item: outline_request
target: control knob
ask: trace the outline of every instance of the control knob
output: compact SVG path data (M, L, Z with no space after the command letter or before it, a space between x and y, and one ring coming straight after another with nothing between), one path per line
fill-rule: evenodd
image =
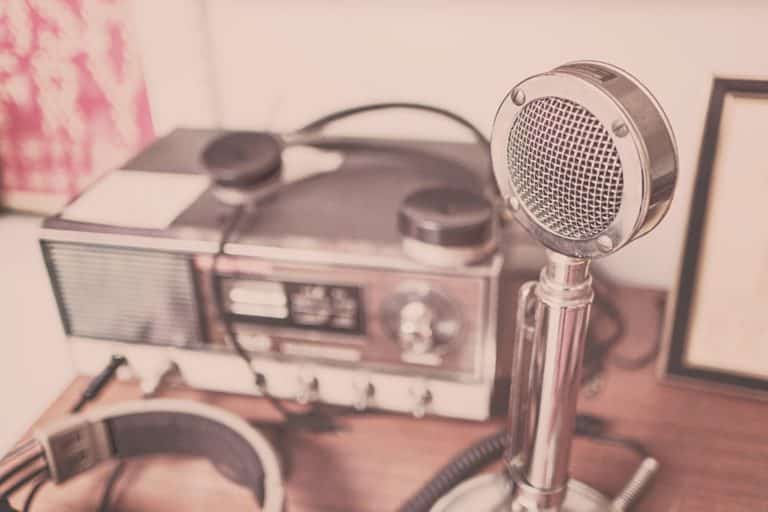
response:
M296 397L296 401L301 404L307 404L316 400L317 398L319 387L319 383L317 378L311 375L300 374L298 380L298 391Z
M432 289L427 283L413 283L403 284L394 295L384 302L382 309L382 319L389 334L400 345L404 355L413 356L428 354L440 356L450 348L450 344L457 338L461 327L461 320L458 307L448 298Z
M416 385L409 390L413 401L411 411L412 415L416 418L423 418L432 402L433 396L431 392L425 384L420 385Z

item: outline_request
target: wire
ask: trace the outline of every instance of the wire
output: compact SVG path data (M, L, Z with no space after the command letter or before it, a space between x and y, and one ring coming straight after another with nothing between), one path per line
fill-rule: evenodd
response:
M108 512L112 499L113 492L117 482L125 471L127 465L125 461L120 461L113 470L106 482L98 510L100 512Z
M630 450L637 454L641 458L649 457L649 453L647 449L643 444L636 440L631 438L608 435L601 433L597 435L588 435L582 436L602 444L608 444L613 445Z
M508 443L508 434L506 430L502 430L486 437L474 443L456 456L444 466L398 509L398 512L427 512L439 498L448 492L452 488L498 459L502 457Z
M36 446L36 442L33 438L19 444L11 449L0 459L0 463L4 462L12 457L29 450Z
M38 481L37 481L25 500L23 507L23 512L30 512L33 503L35 498L42 487L48 482L49 482L48 478L42 478Z
M10 469L0 476L0 485L6 482L15 475L21 471L32 465L37 461L44 460L44 455L42 452L29 456L22 460Z
M70 409L70 413L74 413L78 412L89 402L95 399L101 392L108 383L112 381L115 376L118 369L127 363L127 359L121 355L113 355L105 368L101 372L92 378L85 390L81 394L79 399Z
M438 500L461 482L469 478L494 462L502 458L508 446L509 438L508 432L504 429L485 437L474 443L454 457L445 465L399 508L397 512L428 512ZM575 435L601 443L616 445L629 450L644 458L648 456L648 451L641 443L633 439L608 435L604 433L606 426L606 421L600 417L587 414L577 414L574 431Z
M42 467L25 476L18 481L7 490L0 496L0 503L8 501L11 496L20 489L32 481L48 473L48 467Z
M337 111L319 118L297 130L295 134L306 134L316 132L330 124L338 120L356 115L362 113L371 111L389 109L405 109L418 110L430 112L443 116L452 120L468 129L473 135L476 140L486 146L490 146L490 142L484 134L473 124L465 118L457 114L446 109L421 103L409 102L383 102L363 105Z
M225 308L215 270L223 253L223 244L220 244L219 250L213 257L210 274L210 284L213 301L219 317L223 320L226 341L245 364L253 377L255 386L260 393L281 416L284 425L313 432L332 432L341 430L333 416L322 411L313 404L309 410L297 413L289 410L284 407L281 401L269 392L266 376L254 368L253 362L250 355L240 342L229 318L229 313ZM234 217L238 218L248 211L246 205L238 205L233 213ZM222 240L228 239L235 228L236 222L232 222L222 234Z
M246 365L254 380L254 385L278 412L286 419L287 412L280 402L268 393L266 388L267 382L264 374L254 369L250 355L239 341L237 335L228 319L228 313L224 306L219 287L216 271L220 259L223 254L223 244L219 244L219 250L213 257L210 272L210 284L214 305L218 313L218 317L222 319L227 344L231 346ZM235 228L236 222L231 222L222 234L221 240L227 240ZM239 219L247 210L246 205L238 205L233 212L233 218Z
M618 368L625 370L638 370L645 367L656 359L661 348L662 338L662 329L659 329L657 335L650 346L645 353L634 357L627 357L617 354L613 354L611 358L611 363ZM664 298L660 298L657 303L659 315L663 315L665 304Z
M323 116L295 131L292 135L307 135L316 133L332 123L339 120L363 113L380 110L400 109L424 111L439 115L451 120L465 128L472 134L476 142L482 146L487 153L490 149L490 141L477 126L464 117L447 109L431 105L415 102L383 102L362 105L341 110ZM494 198L498 198L499 192L492 168L488 165L488 191Z

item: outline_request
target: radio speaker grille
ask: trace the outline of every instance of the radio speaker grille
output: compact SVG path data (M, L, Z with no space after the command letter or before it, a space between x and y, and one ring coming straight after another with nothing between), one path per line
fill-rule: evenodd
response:
M71 335L120 341L186 346L201 344L200 324L190 256L180 254L55 242L43 242L43 248L67 333Z

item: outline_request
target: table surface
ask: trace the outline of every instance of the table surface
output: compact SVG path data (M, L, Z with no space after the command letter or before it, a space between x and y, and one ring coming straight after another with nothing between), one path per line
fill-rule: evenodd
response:
M611 433L640 439L662 463L658 478L634 509L641 512L768 512L768 403L659 384L652 366L635 372L609 367L604 374L602 388L595 396L582 396L578 409L610 419ZM277 438L288 467L287 494L290 512L392 512L454 454L476 440L503 427L504 418L478 423L433 418L415 419L395 414L375 413L342 417L343 431L326 435L292 431ZM116 488L113 510L249 510L253 507L247 492L217 475L207 462L155 457L131 462ZM576 439L573 451L572 475L611 496L619 491L637 464L637 457L624 449L600 445L586 439ZM620 353L641 352L659 335L659 292L623 288L618 299L627 321L627 335L616 350ZM33 511L96 510L112 462L59 486L46 485L39 494ZM163 396L201 400L230 410L254 422L275 421L279 418L264 400L184 389L165 390ZM37 422L41 424L62 416L88 382L78 377ZM94 405L139 397L138 385L130 382L114 382ZM22 493L14 502L21 503Z

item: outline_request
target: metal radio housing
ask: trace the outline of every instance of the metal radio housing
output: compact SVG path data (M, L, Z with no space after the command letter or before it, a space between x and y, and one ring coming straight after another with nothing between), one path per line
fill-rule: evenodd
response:
M73 219L66 210L43 221L40 242L76 369L83 374L96 374L115 352L126 356L135 375L150 382L172 365L188 385L200 389L258 395L251 370L264 374L269 393L280 398L411 413L479 420L489 418L497 373L500 287L504 258L498 251L476 264L436 268L413 259L404 252L396 224L396 206L407 192L425 186L446 184L482 190L489 160L483 149L471 144L335 139L307 145L312 156L301 180L270 188L270 193L242 205L226 200L213 184L205 187L164 226L150 228ZM107 174L136 172L205 177L207 172L199 157L207 145L225 132L214 130L178 130L160 139L119 169ZM227 337L233 335L250 356L251 369L233 348ZM331 156L337 157L335 169L312 172L315 156L326 167Z

